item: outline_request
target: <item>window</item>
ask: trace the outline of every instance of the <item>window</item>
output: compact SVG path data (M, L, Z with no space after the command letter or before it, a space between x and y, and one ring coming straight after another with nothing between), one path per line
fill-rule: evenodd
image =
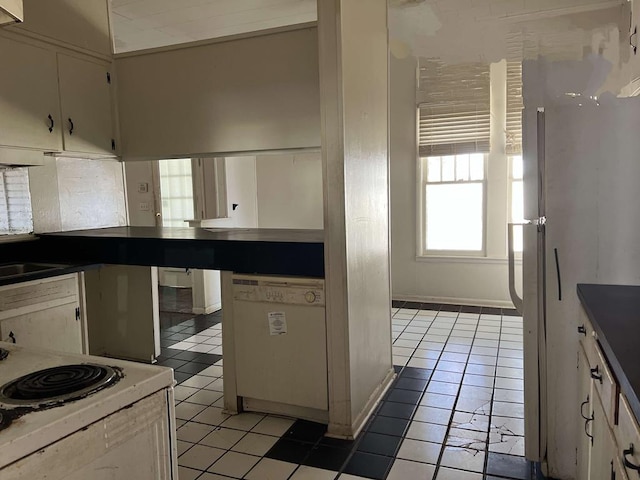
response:
M424 253L449 252L477 254L484 250L485 189L485 154L462 154L460 155L426 157L422 159L423 189L425 198L424 221L425 228L424 243Z
M506 151L509 156L508 160L509 168L509 192L510 196L509 207L509 217L511 223L524 223L523 174L522 139L522 111L523 107L522 88L522 61L506 61L506 81L507 95L506 118ZM515 226L513 242L515 252L523 252L523 230L521 226Z
M187 226L183 220L194 219L194 205L192 175L192 163L190 158L184 158L182 159L160 160L158 163L159 167L160 183L160 194L162 202L162 227L183 227Z
M511 199L510 206L510 221L513 223L524 223L523 174L523 162L522 155L509 156L510 174L510 195ZM523 252L523 235L522 226L514 227L514 252Z
M25 166L20 168L6 168L0 169L0 235L28 233L33 232L33 223L30 192L29 187L28 169Z
M420 61L418 107L419 121L418 147L422 173L421 238L419 255L484 255L485 248L486 188L486 159L490 149L490 65L481 63L473 63L458 65L449 65L433 59Z

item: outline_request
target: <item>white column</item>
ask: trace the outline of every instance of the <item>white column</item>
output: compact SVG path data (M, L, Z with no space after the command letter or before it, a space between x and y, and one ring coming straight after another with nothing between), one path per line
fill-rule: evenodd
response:
M325 269L327 296L327 331L329 398L329 436L355 437L393 377L391 349L390 294L389 175L388 150L388 62L387 5L385 0L320 0L318 7L322 150L324 190Z
M491 148L488 160L487 176L488 180L487 197L487 241L486 252L488 257L505 258L507 253L507 224L509 220L508 213L508 162L506 152L506 107L507 103L506 80L506 60L490 64L491 112L490 130L491 134Z

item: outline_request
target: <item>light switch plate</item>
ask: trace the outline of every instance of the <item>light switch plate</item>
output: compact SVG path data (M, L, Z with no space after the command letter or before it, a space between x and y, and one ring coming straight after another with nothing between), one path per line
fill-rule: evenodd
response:
M148 202L140 202L139 205L139 210L142 211L148 211L150 210L150 206Z
M138 193L148 193L148 183L144 182L142 182L138 184Z

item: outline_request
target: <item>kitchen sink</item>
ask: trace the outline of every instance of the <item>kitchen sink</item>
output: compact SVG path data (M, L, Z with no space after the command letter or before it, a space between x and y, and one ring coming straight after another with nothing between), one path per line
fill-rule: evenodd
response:
M0 278L4 278L42 271L46 270L50 270L63 267L64 265L36 263L14 263L10 264L0 265Z

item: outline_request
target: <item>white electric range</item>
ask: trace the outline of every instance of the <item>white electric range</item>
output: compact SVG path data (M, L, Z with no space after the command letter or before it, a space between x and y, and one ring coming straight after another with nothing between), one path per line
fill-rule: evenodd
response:
M0 477L4 480L24 479L71 480L111 480L123 478L177 480L177 458L173 385L173 372L170 368L88 355L69 354L21 347L10 343L0 342Z

